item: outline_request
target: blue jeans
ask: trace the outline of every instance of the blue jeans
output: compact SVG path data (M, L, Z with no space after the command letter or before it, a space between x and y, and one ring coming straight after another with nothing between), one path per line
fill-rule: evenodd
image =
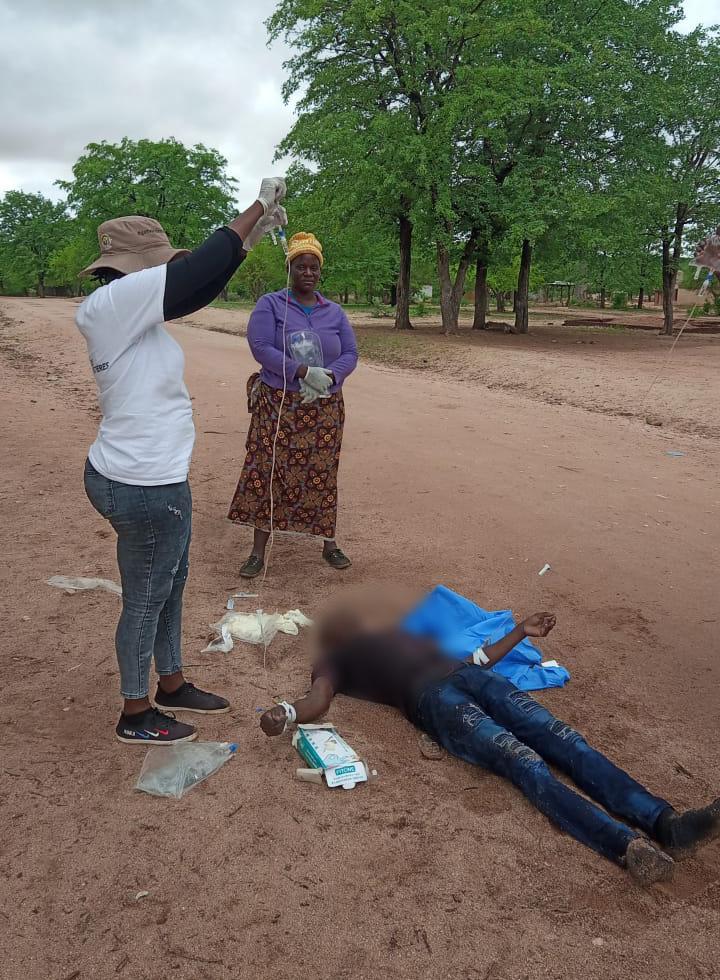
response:
M507 778L542 812L560 828L605 857L620 864L630 842L639 835L637 831L611 817L606 810L647 834L652 834L657 818L669 804L649 792L587 743L579 733L560 721L528 694L519 690L509 681L493 672L471 665L461 668L441 683L423 691L418 704L418 723L434 740L456 756ZM548 768L548 763L570 777L580 789L605 809L596 806L558 780Z
M94 508L111 523L117 535L117 558L122 588L122 610L116 633L116 651L120 674L122 696L127 699L142 699L148 696L150 664L153 658L158 675L171 675L181 670L181 626L183 593L188 574L191 532L192 500L188 482L158 486L137 486L110 480L103 476L87 460L84 477L86 493Z

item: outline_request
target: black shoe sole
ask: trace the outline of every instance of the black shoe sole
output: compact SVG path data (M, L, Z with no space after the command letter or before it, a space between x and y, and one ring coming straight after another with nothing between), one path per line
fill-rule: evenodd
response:
M166 739L162 741L151 739L140 739L128 738L121 736L116 732L115 735L117 740L124 744L131 744L142 745L146 747L153 746L169 746L193 741L198 738L198 733L194 731L191 735L171 740Z

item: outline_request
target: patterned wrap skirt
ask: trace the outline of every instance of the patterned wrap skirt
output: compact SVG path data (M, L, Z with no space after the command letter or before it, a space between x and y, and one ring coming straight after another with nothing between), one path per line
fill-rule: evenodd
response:
M320 399L309 405L301 405L302 393L286 392L276 449L276 459L273 483L273 528L278 531L299 533L334 539L337 515L337 479L345 416L342 392L338 391L326 399ZM245 462L228 514L231 521L266 531L270 531L270 485L273 443L277 429L282 390L269 387L255 373L248 381L248 408L251 418L246 444Z

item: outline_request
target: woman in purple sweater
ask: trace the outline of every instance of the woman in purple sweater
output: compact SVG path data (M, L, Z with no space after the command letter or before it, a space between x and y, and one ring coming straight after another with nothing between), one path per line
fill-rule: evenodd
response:
M253 550L239 572L243 578L252 579L264 570L265 552L271 529L324 538L323 557L336 570L348 569L351 562L336 543L337 478L344 424L343 383L356 367L358 356L354 333L342 308L317 293L323 262L322 246L313 234L299 233L290 238L288 260L292 285L289 293L284 290L261 297L249 320L248 335L249 347L262 369L248 380L248 407L251 414L244 467L228 514L230 521L254 527ZM321 366L293 352L293 334L310 330L321 347ZM273 444L276 458L273 473Z

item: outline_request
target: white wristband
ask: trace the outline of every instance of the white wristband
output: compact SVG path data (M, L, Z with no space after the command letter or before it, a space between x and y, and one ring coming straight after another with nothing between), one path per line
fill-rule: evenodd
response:
M286 701L283 701L278 704L285 709L286 717L286 723L283 731L287 730L288 727L294 725L297 719L297 714L294 705Z
M472 655L473 663L478 666L487 666L490 662L482 646L479 646Z

